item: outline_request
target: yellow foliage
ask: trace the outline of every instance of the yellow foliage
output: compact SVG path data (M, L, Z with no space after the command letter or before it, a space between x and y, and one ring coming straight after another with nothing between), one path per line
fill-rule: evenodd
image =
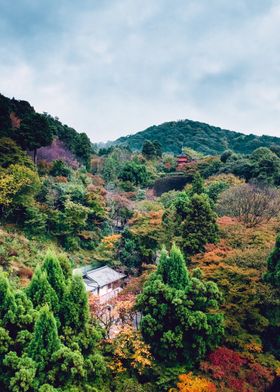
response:
M231 186L235 186L244 184L245 182L245 180L238 177L232 174L221 174L213 176L212 176L208 178L205 182L206 186L216 182L224 182Z
M255 342L250 343L246 344L244 348L248 351L254 353L261 353L263 350L262 344Z
M31 169L27 167L16 164L10 165L7 169L0 170L0 205L7 206L13 203L15 197L19 195L23 190L26 194L30 193L31 189L35 191L39 184L39 178L37 174Z
M152 365L152 357L150 351L149 346L143 341L139 332L135 331L132 326L124 326L121 331L113 341L114 352L113 357L113 361L109 367L116 373L124 372L128 368L132 367L138 374L142 374L144 370Z

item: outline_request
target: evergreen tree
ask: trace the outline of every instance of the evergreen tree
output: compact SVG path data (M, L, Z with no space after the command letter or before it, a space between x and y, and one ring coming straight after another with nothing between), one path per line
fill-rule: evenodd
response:
M216 215L212 209L207 195L201 194L202 195L194 194L191 198L186 210L186 215L179 230L182 238L181 242L185 252L189 255L204 251L204 246L208 243L215 243L219 237L219 232L216 220Z
M31 299L33 304L35 308L48 304L50 309L54 312L58 311L59 304L57 295L55 291L51 286L47 278L47 273L39 267L37 267L30 283L26 290L27 296Z
M177 247L173 246L170 257L163 250L159 263L157 271L152 274L144 286L143 292L137 298L137 309L142 313L141 330L144 339L151 347L153 354L159 361L176 362L183 363L190 368L204 357L208 350L212 350L220 343L223 332L223 315L217 312L221 299L221 295L215 283L202 281L197 272L194 277L189 276L183 257ZM177 277L179 282L174 281Z
M156 155L156 151L154 143L148 140L147 140L143 143L142 152L143 156L147 159L153 159Z
M0 325L2 326L6 326L12 324L16 321L16 303L14 294L11 289L10 284L6 276L2 273L0 275Z
M66 293L61 309L61 315L62 325L65 327L69 327L74 335L80 333L85 332L89 322L89 311L88 300L85 288L82 277L78 276L74 276L72 279L71 284Z
M92 148L91 143L89 137L84 133L80 133L82 134L77 133L75 140L75 153L86 167L88 170L90 166L90 157L92 152Z
M200 173L197 171L196 171L193 178L192 183L191 195L197 194L201 194L205 193L204 180Z
M162 157L162 147L160 142L156 141L153 142L155 150L155 155L158 157Z
M277 235L275 246L270 255L267 262L267 272L265 275L265 280L270 283L276 288L280 288L280 234Z
M70 263L68 257L64 254L60 254L59 253L58 258L60 265L61 266L65 281L67 283L68 280L72 278L72 271Z
M3 362L5 366L5 369L8 369L8 377L4 377L4 382L7 388L8 389L4 388L3 391L22 392L33 391L37 391L37 383L36 377L37 365L35 361L30 358L25 354L19 357L16 352L10 351L5 357Z
M47 279L49 283L54 290L57 296L59 301L62 301L65 291L65 280L63 272L59 261L57 256L52 252L49 251L46 256L42 267L42 271L45 271L47 275Z
M173 288L180 290L184 290L189 282L189 275L187 270L185 266L185 261L183 256L179 248L175 245L173 245L170 252L170 257L165 249L162 250L159 260L158 269L158 274L161 275L163 282Z
M22 148L26 150L30 150L34 151L34 163L36 160L36 153L37 149L43 146L46 146L51 144L53 137L53 131L44 115L37 113L31 113L22 120L21 123L20 128L14 133L14 137L16 141Z
M34 335L30 343L28 350L28 355L37 363L39 371L43 372L51 362L51 358L54 353L60 348L61 344L58 335L57 327L55 319L52 313L49 309L47 304L40 309L37 320L35 324ZM42 379L46 378L41 374Z

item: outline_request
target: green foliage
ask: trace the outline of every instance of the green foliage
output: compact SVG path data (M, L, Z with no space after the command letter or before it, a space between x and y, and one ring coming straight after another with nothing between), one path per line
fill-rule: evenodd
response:
M163 219L165 237L167 242L175 240L184 250L188 256L204 251L205 245L208 243L214 243L218 240L219 234L218 227L216 221L216 215L212 209L210 201L206 194L194 194L190 197L187 192L178 192L177 195L166 204L166 208ZM199 188L203 189L200 183Z
M257 149L251 154L250 158L253 163L253 168L252 177L257 179L261 182L274 183L279 184L280 174L280 158L268 148L262 147Z
M180 290L184 290L189 283L189 275L185 265L185 261L180 249L173 245L170 252L170 257L165 249L163 249L160 256L158 264L158 273L161 277L164 283L173 288Z
M205 193L204 181L202 177L198 171L196 171L194 176L193 178L191 191L190 192L191 195L197 194L199 195Z
M130 161L132 162L127 162L123 167L121 172L119 175L119 179L124 180L122 181L130 182L135 185L139 186L137 185L146 186L149 178L147 170L145 165L138 163L134 161Z
M214 203L216 203L221 193L228 189L230 186L227 182L223 181L217 181L210 183L205 192L208 196L210 200Z
M85 289L82 277L78 276L74 276L65 294L61 308L61 316L62 322L64 327L70 327L74 336L80 334L84 333L86 329L89 322L89 311L87 295Z
M275 246L268 258L267 263L267 272L265 275L265 280L277 288L280 288L280 234L277 235Z
M16 309L16 304L14 295L10 287L9 281L8 281L7 277L2 274L0 274L0 315L1 325L4 326L11 324L13 324L16 320L15 321Z
M76 135L75 152L76 156L79 157L82 162L83 162L87 169L89 169L90 165L90 157L92 152L92 148L91 143L89 137L84 133L80 133L82 134L77 133Z
M5 168L12 164L17 164L28 167L32 169L33 168L33 164L31 160L28 156L12 139L5 137L4 139L4 137L0 139L0 166L4 168Z
M45 272L47 277L48 282L55 292L60 302L63 299L66 287L65 277L64 276L59 260L55 254L51 252L48 252L44 260L42 267L42 272Z
M18 164L11 164L8 168L0 170L0 207L2 206L8 208L8 213L14 210L18 207L22 207L27 206L34 202L34 196L38 193L40 185L40 181L38 176L36 172L29 168Z
M25 232L30 235L34 237L37 237L44 236L46 232L47 216L47 214L43 212L39 209L37 205L34 204L27 207L26 208L24 214L24 224Z
M218 239L218 235L219 233L216 221L216 215L213 211L206 195L199 195L195 194L190 200L187 208L186 215L181 227L182 231L182 242L184 250L187 254L193 254L204 251L204 248L207 243L215 243Z
M143 143L142 152L143 156L147 159L153 159L157 157L161 157L162 155L162 153L161 144L157 141L154 142L149 140L147 140Z
M78 277L73 278L69 270L69 264L64 256L56 257L53 253L48 253L42 266L37 268L31 282L26 291L32 302L27 297L23 290L15 291L11 288L7 279L2 273L0 277L0 351L0 386L3 390L20 391L78 391L82 390L91 391L106 391L106 383L104 379L106 371L104 360L97 347L102 335L99 328L90 318L87 297L82 279ZM67 290L65 290L65 282L67 282ZM62 295L61 301L56 300Z
M16 352L10 351L6 356L4 360L4 365L9 368L11 373L8 382L8 390L12 392L24 392L33 391L36 384L36 374L37 366L36 362L27 356L26 355L19 357Z
M223 331L223 316L215 311L221 302L221 295L215 283L211 282L204 282L194 277L189 277L182 256L177 248L173 247L170 257L171 261L168 268L167 254L163 253L157 270L148 280L144 286L143 293L137 297L137 309L142 312L141 329L144 339L151 347L153 353L158 360L170 362L181 362L190 367L203 358L208 350L215 348L219 344ZM174 279L180 275L180 269L182 276L177 284ZM177 260L180 267L176 264Z
M35 324L34 331L34 335L31 341L28 349L28 353L31 359L32 359L36 362L39 369L41 371L47 370L47 366L50 365L52 355L59 349L60 345L60 340L59 340L56 322L54 317L46 304L40 310ZM48 375L46 374L44 378Z
M145 140L154 141L158 141L161 143L163 152L171 152L175 154L180 154L183 147L189 147L194 150L207 155L215 155L220 154L229 149L237 153L248 154L260 147L280 146L280 138L265 136L246 135L239 133L226 130L203 123L189 120L181 120L164 123L158 126L153 126L135 134L117 139L113 144L127 146L132 150L141 150Z
M48 277L46 271L44 271L39 267L37 267L30 283L26 290L27 295L32 301L34 307L38 308L44 305L44 304L48 304L50 309L54 312L57 312L59 307L58 297L55 291L48 281Z
M71 174L71 170L69 166L64 162L60 160L57 160L53 162L50 172L48 173L53 176L63 176L69 178Z
M14 132L14 139L23 149L28 150L35 150L40 147L50 145L52 141L53 137L53 131L48 122L44 116L38 113L33 113L28 116L24 117L20 124L20 128Z

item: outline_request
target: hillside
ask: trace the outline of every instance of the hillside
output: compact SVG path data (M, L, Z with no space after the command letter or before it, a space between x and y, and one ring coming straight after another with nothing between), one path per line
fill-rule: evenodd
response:
M88 137L63 124L48 114L36 113L29 103L0 96L0 391L7 392L223 392L273 392L280 381L280 314L279 310L280 296L280 146L261 147L246 155L227 151L213 157L195 153L195 159L179 166L176 157L162 153L158 143L147 143L141 154L118 145L93 153ZM200 132L191 131L191 122L181 122L185 127L189 123L189 138L196 149L209 147L210 153L229 147L245 139L246 152L254 149L263 138L251 137L203 125ZM161 142L176 140L176 132L167 127ZM279 139L265 138L265 142L274 141L279 143ZM174 175L179 167L181 175ZM82 277L77 271L87 273ZM180 132L182 144L184 132Z
M152 126L138 133L117 139L114 143L116 145L126 145L133 150L141 150L144 140L158 141L161 143L163 151L177 154L181 152L182 147L189 147L207 155L217 155L228 149L230 149L238 153L243 153L247 154L259 147L269 147L273 145L280 145L280 138L268 136L257 136L252 134L247 135L237 132L226 130L200 122L188 120L181 120L179 121L167 122L157 126Z
M61 123L58 118L54 117L44 112L43 114L37 113L30 103L24 100L11 99L0 94L0 138L3 137L13 139L24 151L34 152L34 158L42 159L49 162L49 157L56 157L69 162L77 159L79 163L88 166L92 147L90 140L85 133L80 133L67 125Z

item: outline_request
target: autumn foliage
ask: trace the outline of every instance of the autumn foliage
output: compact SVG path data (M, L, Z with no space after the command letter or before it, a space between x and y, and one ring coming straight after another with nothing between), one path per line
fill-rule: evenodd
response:
M140 333L134 330L133 326L124 326L120 332L114 340L110 342L112 344L113 352L113 357L112 361L110 365L111 370L115 373L121 373L127 370L132 369L139 375L143 374L146 369L152 366L152 358L149 347L143 340Z
M174 392L178 391L179 392L216 392L217 390L215 384L205 378L197 376L194 376L191 371L190 373L186 374L179 375L179 381L177 385L177 389L171 389L170 392Z
M264 391L268 385L272 382L274 376L271 370L254 361L253 357L246 356L225 347L220 347L209 355L207 361L201 362L201 370L207 374L213 379L217 381L223 391L230 391L234 392L236 391L253 392Z

